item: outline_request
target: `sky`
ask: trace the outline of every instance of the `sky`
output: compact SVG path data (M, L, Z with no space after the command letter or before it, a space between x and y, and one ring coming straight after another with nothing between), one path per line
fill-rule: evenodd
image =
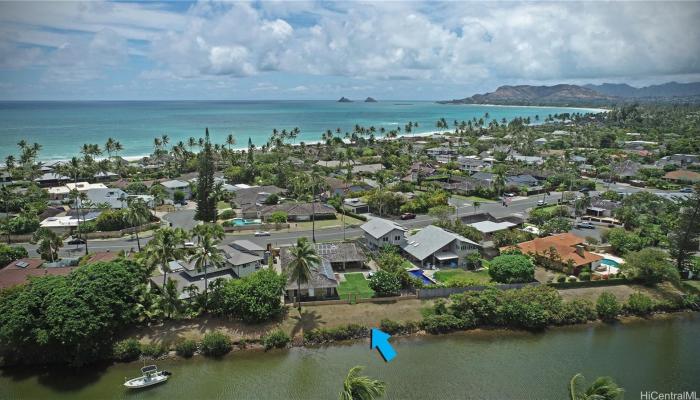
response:
M336 99L342 96L353 98L431 100L461 98L489 91L506 84L533 84L626 82L638 86L671 81L688 82L700 80L700 2L425 2L417 1L337 2L295 1L273 2L110 2L112 1L0 2L0 100L174 100Z

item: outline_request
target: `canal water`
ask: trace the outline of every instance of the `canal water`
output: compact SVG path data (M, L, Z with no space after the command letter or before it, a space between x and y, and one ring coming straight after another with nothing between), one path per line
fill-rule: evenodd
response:
M375 351L370 351L368 341L314 348L299 348L266 352L236 352L218 361L195 356L192 360L170 360L158 362L158 366L173 372L171 380L163 385L137 392L127 392L122 386L124 378L138 375L140 363L123 364L79 370L4 370L0 376L0 399L336 399L344 376L353 365L365 365L365 374L387 381L387 399L567 399L568 382L572 375L581 371L591 381L595 376L610 375L626 390L625 399L638 399L640 391L676 392L696 390L700 397L700 314L695 313L648 321L637 321L621 324L556 328L540 334L502 331L469 332L438 337L432 336L391 339L399 355L390 363L385 363Z

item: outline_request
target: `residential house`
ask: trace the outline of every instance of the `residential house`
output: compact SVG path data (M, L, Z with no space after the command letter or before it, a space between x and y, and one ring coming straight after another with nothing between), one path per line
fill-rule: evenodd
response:
M170 180L166 181L160 182L160 185L164 187L167 193L169 198L174 200L175 193L179 192L183 193L185 199L190 199L192 195L190 184L186 182L178 180Z
M273 194L280 196L286 192L286 190L273 185L255 186L242 185L233 185L237 187L235 193L234 202L243 209L244 206L261 205Z
M324 161L320 160L315 163L315 165L326 168L330 168L335 169L343 167L343 168L347 166L348 164L351 165L356 165L355 161L351 160L345 161L336 160Z
M242 213L244 218L254 219L255 218L267 220L276 212L285 212L289 221L312 221L312 214L315 220L330 219L336 218L336 212L335 208L327 204L319 202L302 202L298 203L285 203L274 205L250 205L242 207Z
M457 234L443 229L433 225L429 225L413 235L406 238L406 242L402 248L408 259L423 268L442 267L467 267L467 256L472 253L478 252L480 248L479 244Z
M692 165L700 165L700 156L696 155L686 154L673 154L673 155L662 157L658 162L657 160L657 165L661 167L668 165L674 165L681 168L685 168Z
M598 217L612 217L613 213L616 208L620 207L620 202L616 201L609 200L603 199L599 197L594 197L596 198L591 198L591 204L587 207L586 212L587 215Z
M71 231L78 226L79 223L90 221L96 219L101 213L101 211L91 210L83 211L83 213L79 216L76 211L72 210L72 211L63 216L52 216L45 219L40 222L40 227L47 228L52 231L59 234L63 234Z
M392 245L402 247L406 243L405 236L407 229L392 221L380 218L372 218L360 227L362 229L365 242L370 249L378 249L388 245Z
M249 275L265 267L261 253L265 250L249 241L242 240L218 247L224 252L225 263L220 267L208 266L206 274L209 288L216 281L221 279L225 280L238 279ZM169 262L171 273L167 275L168 280L174 280L180 299L189 299L192 293L188 288L196 287L196 293L202 293L204 289L204 281L205 273L203 268L198 269L193 261L178 260ZM150 283L162 291L163 275L151 277Z
M476 156L459 156L457 159L457 163L459 166L460 170L471 174L477 172L481 171L486 168L489 168L493 166L493 158L481 159Z
M509 156L509 160L522 163L528 165L541 165L544 163L544 159L542 157L538 156L529 156L517 155L518 154Z
M351 212L355 214L362 214L370 212L369 205L365 202L358 198L347 198L349 199L344 199L343 206L344 209Z
M328 188L329 196L331 197L336 195L341 196L347 196L356 193L364 192L373 189L369 184L362 182L346 182L342 179L340 179L333 177L324 177L324 180Z
M308 300L337 299L338 295L337 289L338 285L338 280L333 271L331 262L327 259L321 257L321 263L312 269L310 279L302 283L293 280L288 272L288 267L292 260L289 246L280 247L280 262L282 270L286 272L288 277L287 284L285 288L286 299L289 301L294 301L301 297L301 301Z
M383 165L384 164L377 163L373 164L356 165L352 167L352 173L360 175L372 175L385 169Z
M671 182L684 184L691 183L695 183L700 182L700 173L688 170L674 170L666 173L663 178Z
M48 172L43 174L34 180L38 185L43 187L60 185L64 183L69 182L72 178L53 172Z
M537 263L551 269L560 270L568 274L578 275L581 271L586 270L591 271L600 265L603 257L599 255L585 250L584 239L571 233L563 233L540 238L529 241L520 243L514 246L508 246L501 249L501 251L514 248L519 249L522 253L527 254L534 258Z
M332 243L316 243L315 246L317 254L324 260L330 263L331 267L336 271L338 270L343 271L350 269L358 269L363 268L366 260L366 256L359 246L352 242L334 242Z
M0 289L4 289L24 284L28 282L31 277L52 276L66 276L76 268L72 267L43 267L45 263L44 260L36 258L24 258L12 262L0 270Z
M495 222L486 220L488 221L484 221L468 224L470 226L479 231L482 235L484 241L489 241L493 239L493 235L498 232L512 229L517 226L515 223L506 221L500 222Z
M533 142L534 145L537 146L543 146L547 144L547 139L543 137L536 139Z

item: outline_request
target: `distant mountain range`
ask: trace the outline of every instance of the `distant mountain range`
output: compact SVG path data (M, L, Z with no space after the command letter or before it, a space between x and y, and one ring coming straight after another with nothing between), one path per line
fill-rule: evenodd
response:
M700 83L684 83L670 82L665 84L636 88L626 84L576 85L562 84L551 86L534 86L530 85L502 86L493 92L484 94L477 94L467 98L437 102L443 104L489 104L522 105L599 105L633 101L660 102L700 102Z

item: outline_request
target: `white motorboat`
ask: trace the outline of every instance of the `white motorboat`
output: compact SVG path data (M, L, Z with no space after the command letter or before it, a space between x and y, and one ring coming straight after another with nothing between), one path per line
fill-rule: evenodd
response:
M168 380L171 374L170 372L166 371L159 371L155 365L149 365L141 368L142 376L129 380L124 383L124 386L131 389L137 389L147 387L161 383L162 383Z

